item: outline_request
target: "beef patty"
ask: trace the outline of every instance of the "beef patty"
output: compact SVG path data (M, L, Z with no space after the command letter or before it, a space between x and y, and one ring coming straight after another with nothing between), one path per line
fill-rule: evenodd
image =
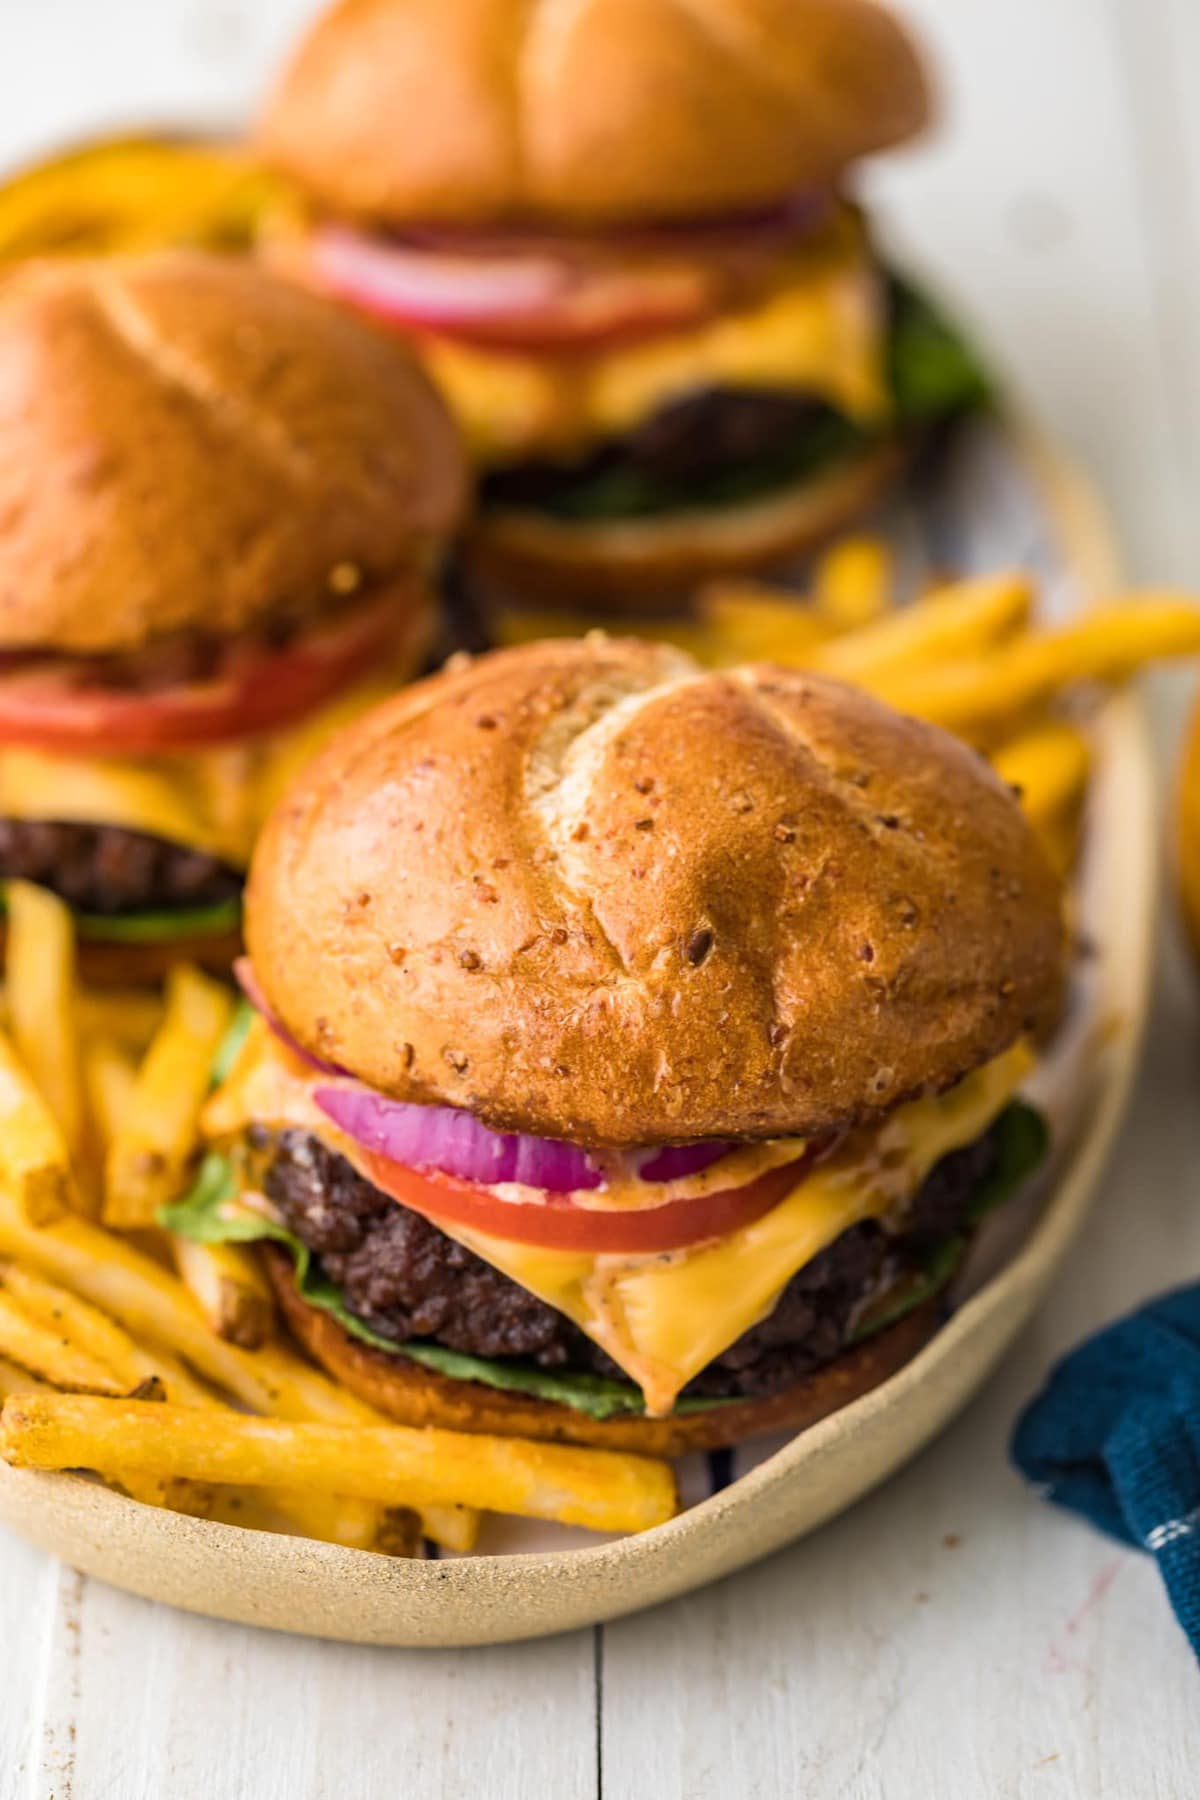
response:
M77 911L105 915L209 906L238 897L243 877L215 858L141 832L100 824L35 821L0 818L0 880L23 879L52 890Z
M665 404L636 428L572 461L533 459L491 472L483 483L483 501L503 506L570 512L581 498L610 488L619 477L622 496L639 511L651 495L656 503L684 503L690 490L702 489L711 481L785 458L790 462L808 447L818 463L830 439L831 428L844 423L822 400L766 389L713 388L696 391Z
M299 1131L285 1131L269 1142L271 1155L264 1186L283 1223L311 1249L353 1313L375 1332L401 1345L411 1339L435 1340L448 1348L490 1359L514 1357L554 1370L579 1370L627 1380L613 1362L566 1317L443 1233L432 1223L383 1194L317 1138ZM861 1309L889 1280L918 1267L930 1248L963 1227L972 1196L997 1163L995 1139L989 1133L939 1162L917 1195L898 1234L871 1220L850 1227L791 1279L770 1315L741 1336L688 1386L686 1394L708 1397L765 1396L784 1390L810 1369L833 1358L844 1345Z

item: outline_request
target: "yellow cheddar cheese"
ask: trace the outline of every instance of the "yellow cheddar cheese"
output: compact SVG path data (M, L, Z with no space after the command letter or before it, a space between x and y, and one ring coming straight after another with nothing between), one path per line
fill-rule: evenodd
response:
M538 456L570 457L631 429L668 403L698 389L725 386L769 388L821 398L864 425L887 423L890 401L885 377L885 281L858 228L844 219L819 251L801 251L784 264L753 303L716 316L686 330L575 354L528 353L500 350L433 335L422 340L422 355L457 417L474 456L486 467Z
M393 692L402 678L398 673L357 683L294 726L250 742L133 758L78 757L14 746L0 747L0 817L111 825L144 832L214 856L238 868L247 866L258 829L293 775L334 731Z

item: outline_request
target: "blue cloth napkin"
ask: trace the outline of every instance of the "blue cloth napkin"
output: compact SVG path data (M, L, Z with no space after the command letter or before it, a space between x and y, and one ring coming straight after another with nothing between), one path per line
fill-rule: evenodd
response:
M1166 1294L1087 1340L1060 1363L1018 1422L1010 1450L1018 1470L1054 1503L1079 1514L1118 1541L1149 1551L1155 1558L1178 1619L1196 1655L1200 1658L1200 1284Z

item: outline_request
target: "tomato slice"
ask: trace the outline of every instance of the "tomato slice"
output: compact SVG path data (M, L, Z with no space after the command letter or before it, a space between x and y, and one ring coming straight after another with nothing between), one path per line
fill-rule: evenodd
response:
M279 648L232 640L216 673L208 679L140 690L102 686L84 660L39 659L0 674L0 742L50 750L139 754L245 740L276 728L308 713L368 669L399 639L406 612L403 597L393 589L380 599Z
M438 1224L463 1227L516 1243L599 1254L648 1253L673 1250L727 1234L756 1220L781 1202L795 1184L810 1158L806 1157L773 1170L743 1187L665 1203L655 1208L607 1211L579 1206L561 1196L548 1196L541 1202L519 1203L503 1200L484 1187L447 1176L420 1173L374 1153L359 1150L354 1158L364 1175L387 1195Z

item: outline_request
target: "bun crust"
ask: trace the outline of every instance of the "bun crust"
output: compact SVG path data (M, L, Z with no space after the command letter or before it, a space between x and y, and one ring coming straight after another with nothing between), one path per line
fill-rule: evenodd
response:
M286 1323L302 1345L343 1386L399 1424L563 1442L668 1457L721 1448L770 1432L803 1430L881 1384L907 1362L934 1336L943 1318L938 1302L928 1301L891 1326L809 1374L781 1394L762 1399L746 1399L682 1417L593 1419L567 1406L440 1375L398 1355L391 1356L353 1338L329 1314L309 1304L296 1289L290 1256L278 1247L263 1246L262 1253Z
M538 0L339 0L304 37L265 108L259 135L266 154L332 210L385 224L535 220L571 225L712 216L771 204L806 188L828 185L851 160L912 136L928 121L930 99L916 51L897 20L870 0Z
M249 951L269 1003L304 1047L397 1098L465 1107L494 1127L597 1145L637 1146L709 1138L807 1135L876 1115L917 1091L944 1087L1056 1014L1064 948L1059 886L1014 797L967 745L827 678L760 665L713 673L666 646L594 636L502 651L419 684L344 732L300 777L266 827L253 860L245 921Z
M826 474L808 478L758 501L662 518L595 524L569 523L530 511L492 509L476 514L465 545L466 563L486 597L561 606L588 605L609 613L631 615L660 609L710 579L768 569L807 552L866 513L898 477L906 458L906 448L895 441L868 452Z
M335 605L347 566L368 582L423 563L456 523L465 505L466 477L455 430L432 386L402 346L338 308L247 263L194 252L36 266L0 286L0 647L44 646L81 653L138 649L149 637L190 630L229 635L267 619L300 616Z

